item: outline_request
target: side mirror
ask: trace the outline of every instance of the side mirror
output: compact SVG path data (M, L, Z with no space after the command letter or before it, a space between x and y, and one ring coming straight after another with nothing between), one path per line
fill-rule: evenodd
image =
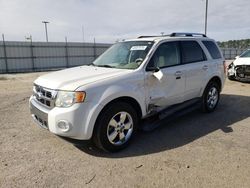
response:
M161 69L158 67L146 67L146 71L157 72Z
M239 57L240 56L236 56L235 59L238 59Z

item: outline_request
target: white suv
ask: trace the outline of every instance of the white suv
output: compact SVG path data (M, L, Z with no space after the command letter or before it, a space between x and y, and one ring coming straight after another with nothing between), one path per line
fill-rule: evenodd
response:
M32 116L37 124L55 134L60 136L83 140L87 140L92 139L96 146L107 151L117 151L127 146L139 126L143 126L140 120L145 119L161 119L174 114L182 108L191 108L195 104L199 103L204 111L211 112L216 108L225 79L225 68L224 59L215 41L202 34L192 33L172 33L171 35L161 36L142 36L136 39L116 43L97 59L92 64L63 70L51 73L40 77L34 81L33 94L30 99L30 108ZM153 122L146 126L155 126Z

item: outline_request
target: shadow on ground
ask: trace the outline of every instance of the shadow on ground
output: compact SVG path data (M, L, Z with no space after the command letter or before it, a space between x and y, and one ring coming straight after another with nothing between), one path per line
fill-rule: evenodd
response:
M155 130L151 132L138 132L137 136L133 140L128 148L117 153L105 153L94 148L89 142L83 141L72 141L75 146L80 150L94 156L100 157L113 158L118 158L136 156L145 155L155 153L172 149L180 147L187 144L208 134L218 130L222 130L226 134L227 134L233 131L233 126L237 125L233 123L236 123L249 117L250 117L250 112L249 108L250 104L250 97L245 96L233 95L228 95L222 94L220 102L215 112L206 114L201 112L197 110L183 116L177 119L170 122L166 122L162 121L162 126Z

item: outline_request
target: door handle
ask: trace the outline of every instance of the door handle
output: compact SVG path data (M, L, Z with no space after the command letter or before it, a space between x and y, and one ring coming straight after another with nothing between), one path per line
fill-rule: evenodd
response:
M209 66L205 65L201 68L206 71L208 68L208 67Z
M181 71L176 71L175 73L176 79L181 79L182 73Z

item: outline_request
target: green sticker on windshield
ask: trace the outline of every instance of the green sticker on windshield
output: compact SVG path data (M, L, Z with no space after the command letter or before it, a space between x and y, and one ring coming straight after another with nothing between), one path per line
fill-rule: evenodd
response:
M132 51L139 50L144 50L148 47L146 46L132 46L130 50Z

